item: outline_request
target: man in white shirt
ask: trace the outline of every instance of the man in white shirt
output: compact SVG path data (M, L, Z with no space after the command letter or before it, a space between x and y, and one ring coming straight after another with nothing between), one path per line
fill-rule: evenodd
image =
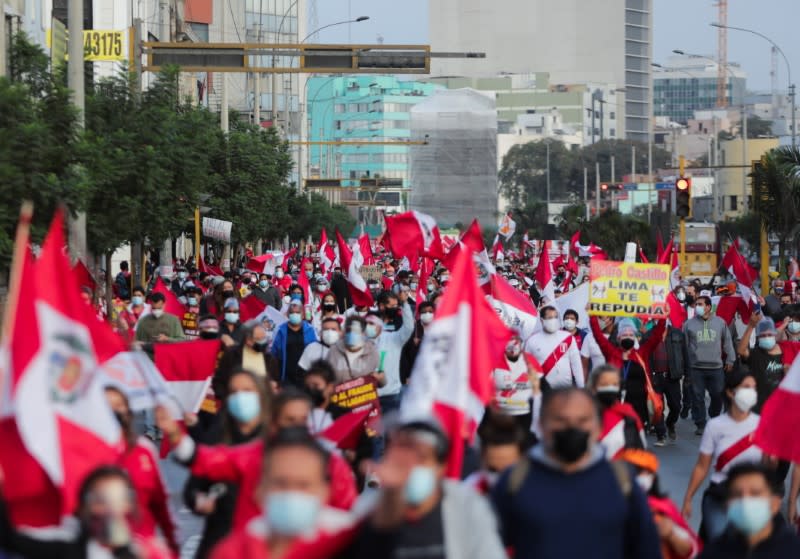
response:
M606 360L592 332L589 331L583 342L580 352L585 379L588 378L590 371L599 366L605 364ZM598 318L602 330L606 338L609 338L614 328L614 321L613 317L601 317Z
M306 346L298 362L298 367L304 371L308 371L313 363L318 360L325 360L331 347L337 343L341 336L341 326L339 322L335 317L324 318L321 324L320 341L315 341Z
M558 310L552 306L545 306L540 311L540 317L542 321L542 331L531 336L525 344L525 351L534 356L541 365L543 372L548 383L553 388L572 385L583 388L585 384L584 372L577 344L573 335L566 331L562 330Z

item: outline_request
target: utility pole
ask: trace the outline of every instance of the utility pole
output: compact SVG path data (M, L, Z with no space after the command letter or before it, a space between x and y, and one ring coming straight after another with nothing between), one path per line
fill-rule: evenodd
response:
M595 215L599 217L600 211L600 183L601 185L600 176L600 165L598 160L596 163L596 213Z
M686 230L685 217L680 217L679 226L679 237L680 245L679 268L682 278L686 263L686 256L685 252L686 238ZM679 157L679 178L684 177L685 161L685 157L681 154Z
M615 209L616 195L615 165L615 155L612 154L610 159L611 167L611 183L610 187L611 193L611 210Z
M588 170L585 166L583 170L584 172L584 192L583 196L585 208L585 220L588 222L590 218L590 211L588 199Z
M227 72L221 72L221 77L222 81L221 85L220 106L220 122L222 131L227 134L229 130L228 98L227 83ZM223 5L221 20L221 30L223 43L225 39L226 25L226 11Z
M68 86L72 93L73 104L77 110L77 124L82 130L85 122L85 82L83 32L84 15L83 0L69 0L68 7L68 28L69 32L68 51L69 56L68 67ZM69 242L71 254L75 257L86 259L87 255L86 222L86 214L82 211L74 219L70 219L69 228ZM107 274L110 278L111 270L107 270Z
M262 76L257 71L254 75L254 105L253 118L254 122L260 129L261 119L261 109L260 105L261 97L261 80ZM261 26L259 22L257 25L257 42L261 43ZM257 66L261 66L260 62Z
M741 115L742 123L741 129L742 139L742 155L743 159L742 164L742 215L746 214L749 210L749 207L747 191L747 168L744 166L747 165L748 155L747 143L748 141L746 106L743 102Z

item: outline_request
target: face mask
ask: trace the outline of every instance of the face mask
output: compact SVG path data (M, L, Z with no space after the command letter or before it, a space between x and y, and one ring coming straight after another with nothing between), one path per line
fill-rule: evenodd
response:
M291 302L291 298L289 295L285 295L282 299L282 300L284 304L288 304Z
M385 307L384 311L384 315L388 318L393 320L393 319L397 317L399 309L396 307Z
M278 269L280 270L276 270L275 274L276 278L280 279L284 277L284 273L282 269Z
M295 325L299 325L302 321L302 314L300 313L290 313L288 316L288 320L290 324Z
M200 338L203 339L210 340L217 339L218 337L218 331L208 330L206 331L201 331L200 334Z
M159 318L163 316L164 312L164 310L162 309L152 309L152 314L155 318Z
M685 292L681 292L683 291L677 293L676 297L680 302L684 302L686 300L686 296Z
M232 394L227 398L227 407L230 414L237 420L241 422L249 422L256 418L260 412L260 399L258 393L254 392L245 391Z
M705 306L703 305L696 305L695 308L696 315L701 316L703 316L705 313Z
M420 321L425 325L429 324L433 321L434 317L434 314L430 312L420 313Z
M310 279L313 275L313 271L309 270L306 270L305 273L306 278Z
M230 290L224 290L222 294L225 299L232 298L235 296L234 291Z
M552 333L556 332L559 328L559 318L551 318L542 320L542 326L546 333Z
M319 284L317 287L318 292L323 293L327 292L328 290L328 286L325 284Z
M760 348L768 351L774 348L776 344L776 340L774 336L767 336L763 337L758 337L758 344Z
M336 304L332 304L328 303L322 305L322 308L324 312L335 312L336 310Z
M620 387L615 385L610 385L606 386L598 387L596 396L598 400L604 407L608 407L617 402L620 397Z
M432 495L436 488L436 475L433 468L422 466L415 466L411 471L405 486L405 501L412 506L420 505Z
M623 350L628 351L634 348L635 342L636 341L630 338L624 338L620 340L620 346Z
M734 403L742 412L748 412L755 406L758 398L756 388L738 388L734 394Z
M565 329L571 331L575 329L576 329L577 325L576 321L573 319L565 319L563 323Z
M339 341L340 337L340 333L336 330L329 329L327 330L323 330L321 334L322 340L325 345L330 346L334 345Z
M132 305L136 306L140 306L144 304L144 297L140 296L132 296L131 301Z
M743 497L729 502L727 513L727 518L739 531L748 536L754 535L764 529L771 520L773 515L771 509L769 499L764 497Z
M363 334L356 332L348 332L345 337L345 343L348 348L354 350L360 349L364 343L364 339Z
M427 284L427 290L429 293L434 291L435 289L435 285L433 284Z
M418 288L418 283L414 282L410 283L409 282L409 287L412 292L416 292Z
M788 323L787 329L788 329L790 333L795 334L800 333L800 322L797 322L793 321Z
M366 336L370 339L375 339L378 335L378 329L375 325L369 324L365 327L365 332Z
M260 280L259 282L259 286L263 289L267 288L269 284L268 280Z
M644 472L637 475L636 481L639 486L645 493L649 493L653 485L654 481L654 474Z
M254 341L252 348L254 351L259 352L263 352L267 349L268 341L266 340L261 340L259 341Z
M442 283L449 281L449 276L444 276L444 275L440 277L439 281Z
M178 278L181 279L185 279L187 276L188 275L187 272L178 272Z
M196 297L190 297L186 299L189 306L197 306L198 302Z
M306 391L311 398L312 402L314 408L319 408L324 404L325 400L325 396L323 390L313 387L306 387Z
M693 305L695 300L695 298L691 295L687 294L686 297L686 301L685 301L687 305Z
M313 531L316 525L318 516L322 506L317 497L302 492L292 491L283 491L269 494L265 499L264 508L264 513L267 517L268 524L275 533L287 536L296 536Z
M553 444L552 451L561 461L568 464L572 464L585 455L588 449L588 445L589 433L580 429L573 427L569 427L560 430L553 433Z
M113 548L124 548L131 544L132 536L129 526L125 520L112 515L91 515L87 521L88 527L88 531L94 539L101 543Z
M234 324L238 322L239 318L239 314L237 313L225 313L224 317L226 322L230 324Z

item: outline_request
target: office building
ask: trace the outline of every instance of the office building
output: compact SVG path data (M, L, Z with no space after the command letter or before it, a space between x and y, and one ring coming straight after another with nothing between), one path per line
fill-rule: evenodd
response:
M533 72L548 72L552 84L595 83L615 84L620 91L622 107L617 138L647 142L651 116L650 89L652 45L652 0L606 0L602 2L579 0L437 0L429 3L429 20L431 44L434 51L453 52L484 52L487 58L440 58L433 61L432 76L493 77L501 73L522 74Z

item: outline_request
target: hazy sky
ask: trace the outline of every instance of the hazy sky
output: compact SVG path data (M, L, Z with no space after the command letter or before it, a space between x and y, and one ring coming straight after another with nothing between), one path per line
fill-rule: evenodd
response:
M320 42L348 42L348 29L354 42L374 43L379 35L388 43L428 43L427 7L430 0L317 0L319 26L351 18L363 15L371 16L369 21L335 27L320 32ZM717 11L712 0L655 0L654 22L654 62L664 63L674 49L716 56L717 30L708 24L717 20ZM800 82L800 40L797 29L800 18L800 0L728 0L728 24L757 30L771 38L786 53L793 70L793 81ZM751 34L730 30L728 41L728 60L741 64L748 76L748 88L752 90L768 90L770 86L770 45L764 40ZM787 82L785 62L779 58L778 74L780 88L785 90ZM488 0L500 3L504 0ZM582 0L587 2L604 0Z

